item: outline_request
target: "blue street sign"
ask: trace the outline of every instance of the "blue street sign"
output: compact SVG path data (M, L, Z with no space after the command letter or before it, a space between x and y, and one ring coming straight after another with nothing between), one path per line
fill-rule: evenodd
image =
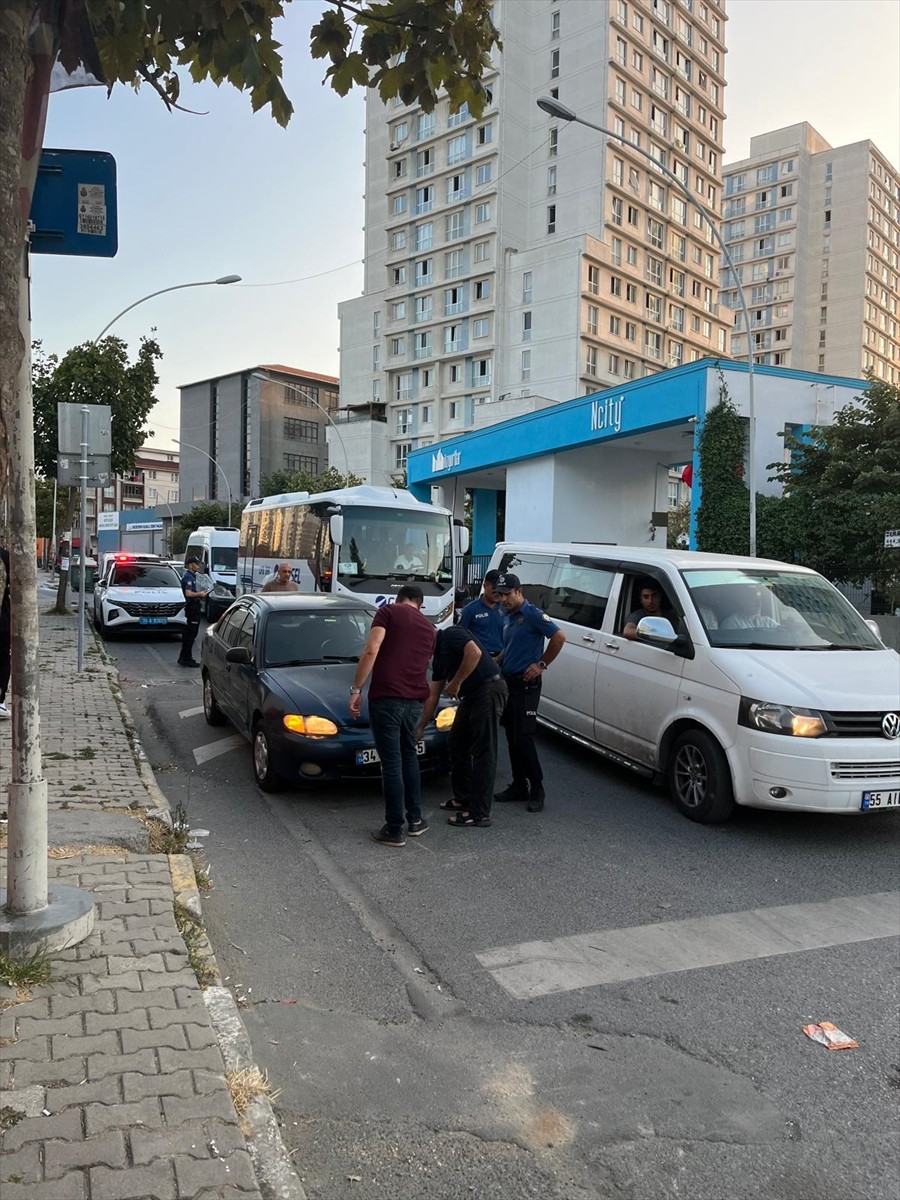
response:
M29 219L35 227L30 237L31 250L35 253L105 257L113 257L117 252L116 162L110 153L79 150L46 150L42 151Z

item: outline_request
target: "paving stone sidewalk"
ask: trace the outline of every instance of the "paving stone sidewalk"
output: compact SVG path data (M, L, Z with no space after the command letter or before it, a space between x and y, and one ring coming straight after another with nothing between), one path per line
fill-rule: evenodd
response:
M49 983L24 990L0 982L0 1195L3 1200L146 1200L302 1198L302 1188L286 1161L268 1101L259 1101L239 1120L226 1079L226 1071L252 1064L249 1043L227 988L201 989L173 915L176 898L196 910L198 897L179 891L192 876L187 858L146 852L146 832L128 808L154 809L165 803L142 756L118 688L116 672L86 629L86 672L76 673L76 617L41 615L41 737L50 795L50 844L66 846L50 853L49 880L89 890L96 900L95 930L85 941L51 958ZM0 809L5 809L10 757L9 722L0 722ZM0 887L5 882L5 849L0 857ZM123 842L140 848L114 851Z

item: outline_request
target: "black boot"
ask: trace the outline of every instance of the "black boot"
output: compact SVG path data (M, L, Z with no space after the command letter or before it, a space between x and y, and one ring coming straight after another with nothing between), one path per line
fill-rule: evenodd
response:
M528 795L527 788L512 782L503 792L495 794L493 798L495 802L523 802L528 800Z
M543 787L540 784L531 788L531 792L526 811L535 813L543 811L544 805L545 795Z

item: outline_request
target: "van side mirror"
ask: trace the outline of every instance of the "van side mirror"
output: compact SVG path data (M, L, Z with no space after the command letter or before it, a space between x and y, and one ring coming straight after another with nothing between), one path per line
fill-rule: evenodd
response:
M333 545L340 546L343 541L343 515L340 513L335 513L330 516L329 523L330 536Z
M248 647L244 646L230 647L226 652L225 657L226 661L232 663L240 665L250 665L252 661L251 653Z
M676 641L678 636L669 620L663 617L644 616L638 623L636 631L638 640L645 643L662 647L669 647Z

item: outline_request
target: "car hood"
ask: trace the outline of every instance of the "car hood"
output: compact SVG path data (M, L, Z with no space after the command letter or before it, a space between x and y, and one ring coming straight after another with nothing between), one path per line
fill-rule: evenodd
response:
M900 657L894 650L826 651L741 650L718 648L710 651L710 658L738 688L742 694L760 700L817 709L843 711L869 711L897 709L899 704Z
M280 695L286 710L303 715L317 715L330 718L340 725L351 727L369 727L367 688L363 692L363 703L360 719L353 718L349 712L350 688L356 672L357 664L353 662L263 669L259 677L273 694ZM453 704L443 696L438 703L436 712Z
M107 588L105 593L107 598L120 598L124 600L140 600L144 599L158 601L167 600L171 602L184 601L183 591L179 588L151 587L132 587L115 585Z

